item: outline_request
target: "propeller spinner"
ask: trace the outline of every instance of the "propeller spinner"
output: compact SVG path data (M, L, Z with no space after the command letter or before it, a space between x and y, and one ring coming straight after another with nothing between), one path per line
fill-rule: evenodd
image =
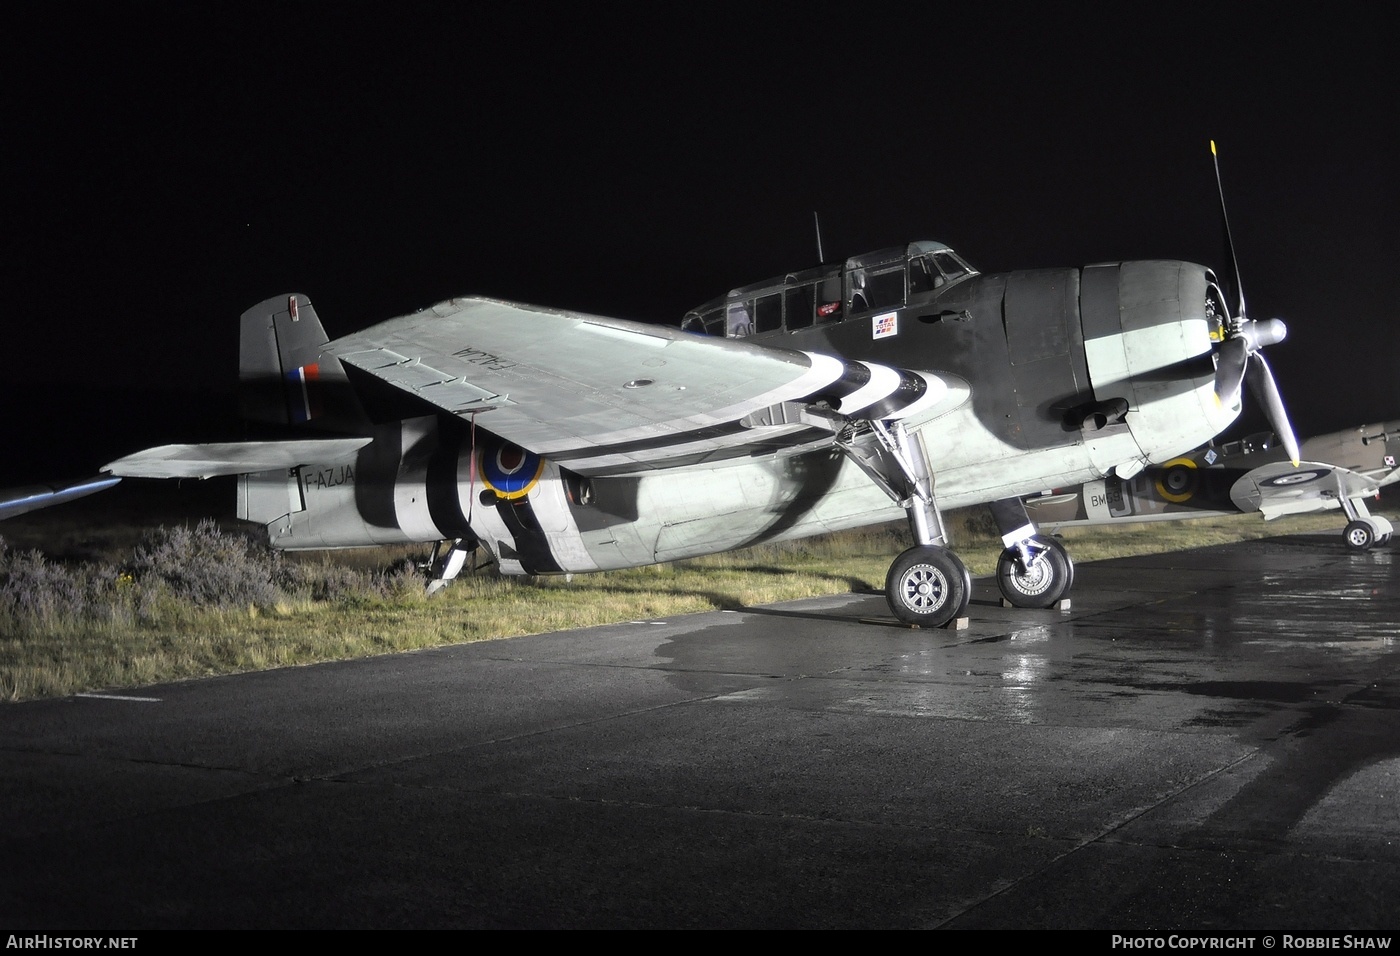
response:
M1218 350L1214 393L1223 406L1232 407L1238 400L1242 382L1247 381L1251 391L1264 408L1267 419L1296 467L1300 459L1298 444L1272 372L1261 351L1265 347L1283 341L1287 334L1287 326L1277 318L1259 322L1248 319L1238 265L1228 219L1216 146L1212 139L1211 148L1221 205L1221 211L1233 282L1238 298L1234 316L1226 316L1223 326L1223 340Z

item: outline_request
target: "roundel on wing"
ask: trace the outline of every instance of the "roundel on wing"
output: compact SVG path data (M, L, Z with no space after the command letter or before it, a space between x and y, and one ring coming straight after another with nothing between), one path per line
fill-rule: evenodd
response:
M1332 472L1328 469L1302 469L1270 477L1259 482L1261 486L1280 487L1306 483L1327 477Z
M1172 503L1184 503L1196 494L1199 481L1199 473L1195 462L1188 458L1177 458L1165 464L1155 482L1155 488L1162 499Z
M479 472L485 485L501 497L509 499L524 497L537 483L544 468L544 460L539 456L508 443L491 443L480 448L478 452Z

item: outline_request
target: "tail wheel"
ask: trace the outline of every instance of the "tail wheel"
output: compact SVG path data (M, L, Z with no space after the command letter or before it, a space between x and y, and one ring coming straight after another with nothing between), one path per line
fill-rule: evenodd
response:
M1029 565L1023 565L1021 554L1015 547L1004 550L998 560L997 581L1001 593L1012 606L1024 608L1050 608L1068 592L1073 580L1073 564L1063 546L1055 539L1037 535L1030 542L1033 559Z
M1353 520L1346 525L1343 534L1348 549L1355 551L1368 551L1375 545L1375 536L1373 528L1369 523L1359 520Z
M966 610L970 597L970 575L965 566L952 552L937 546L918 546L901 553L892 564L887 575L885 590L888 604L897 618L906 623L923 627L942 627L961 615Z

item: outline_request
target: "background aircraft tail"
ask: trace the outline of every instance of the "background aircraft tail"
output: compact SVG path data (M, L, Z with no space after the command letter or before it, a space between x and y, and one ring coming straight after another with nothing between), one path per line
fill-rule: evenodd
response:
M245 311L241 317L240 342L240 411L245 419L262 423L300 425L337 432L363 432L369 423L338 359L322 352L329 339L308 297L297 293L273 297Z

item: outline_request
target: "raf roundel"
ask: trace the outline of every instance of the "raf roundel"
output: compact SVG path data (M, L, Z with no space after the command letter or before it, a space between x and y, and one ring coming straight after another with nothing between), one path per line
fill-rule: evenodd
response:
M1327 477L1332 473L1331 469L1313 468L1315 469L1303 469L1267 478L1258 483L1263 486L1274 487L1281 487L1312 482Z
M478 451L480 471L484 484L502 498L512 499L525 497L537 483L544 469L544 460L539 456L508 443L484 446Z
M1166 463L1155 483L1158 494L1166 501L1178 504L1186 502L1194 496L1199 480L1196 462L1189 458L1178 458Z

